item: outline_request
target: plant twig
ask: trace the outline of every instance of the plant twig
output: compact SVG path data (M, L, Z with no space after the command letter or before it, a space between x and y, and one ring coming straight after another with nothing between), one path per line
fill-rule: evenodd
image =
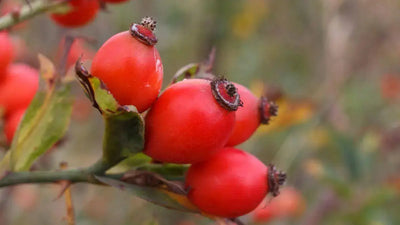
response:
M72 183L83 182L95 183L96 181L94 177L85 170L69 170L67 171L44 171L22 172L10 172L0 180L0 187L10 186L13 185L25 183L52 183L60 181L65 180L72 182Z
M64 197L65 195L65 200L67 212L67 219L68 225L75 225L74 209L72 199L71 190L71 186L70 186L65 190Z
M0 181L0 187L4 187L9 186L26 183L53 183L61 181L68 181L72 183L84 182L89 183L96 184L100 184L95 177L95 175L105 175L103 174L115 164L108 164L102 159L91 166L87 168L83 169L60 170L50 171L39 171L17 172L8 172ZM110 175L108 176L115 177L122 177L122 175Z
M60 7L66 6L66 4L68 0L60 0L50 1L42 0L38 0L36 1L31 3L31 4L23 6L20 10L18 14L15 14L9 13L1 17L0 18L0 31L4 30L13 26L21 22L29 19L37 15L39 15L49 11L55 10Z
M103 159L101 159L89 167L82 169L59 170L49 171L37 171L15 172L9 172L4 175L2 179L0 177L0 188L3 187L26 183L55 183L63 181L67 181L71 183L78 183L82 182L101 185L102 183L97 180L95 176L103 176L115 179L119 179L123 178L125 174L117 173L119 174L105 174L105 172L115 165L114 163L110 164ZM189 167L185 166L172 164L147 164L147 165L138 167L137 170L142 171L154 172L160 175L165 179L178 180L187 169Z

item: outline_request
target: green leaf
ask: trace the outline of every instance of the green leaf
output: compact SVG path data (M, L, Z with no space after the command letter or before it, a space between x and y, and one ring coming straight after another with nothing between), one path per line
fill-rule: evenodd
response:
M130 156L119 163L107 171L107 172L112 173L123 173L129 170L134 169L138 167L144 166L152 161L151 157L148 156L143 153L138 153L131 156Z
M112 164L120 162L123 159L135 153L141 152L144 146L144 122L142 117L137 111L135 107L131 106L125 106L119 108L116 112L112 113L107 113L103 115L105 120L105 133L103 141L103 157L108 163Z
M199 71L200 67L200 63L191 63L187 65L186 65L178 70L173 77L172 82L170 83L175 83L184 79L191 78L195 77L196 75Z
M21 171L28 170L37 158L43 154L59 140L63 137L68 127L72 110L73 99L70 92L70 88L69 84L57 87L54 74L54 67L50 61L43 56L39 56L39 60L41 64L41 77L47 82L47 90L38 92L28 108L14 137L11 148L0 164L0 168L5 169L10 169L13 171Z
M96 77L92 76L88 71L82 64L80 60L78 60L75 65L75 70L76 76L87 96L90 100L95 108L99 110L102 115L107 114L112 114L116 112L120 107L119 103L115 99L111 93L108 90L105 84L101 80Z
M177 71L173 77L171 82L170 85L183 80L186 79L197 78L213 80L216 76L211 73L213 68L215 59L216 49L213 47L210 52L208 58L204 61L200 63L191 63L187 65L184 66Z
M186 173L189 168L190 164L179 164L165 163L161 164L151 163L146 163L146 164L139 166L138 165L135 169L139 171L150 171L161 175L165 178L169 180L179 180L183 181Z
M186 195L178 194L156 187L138 186L140 185L131 184L118 180L106 177L95 176L101 182L122 190L125 190L145 200L164 207L172 209L186 212L199 213L199 210L193 205L189 201Z
M105 86L97 77L92 76L88 79L93 89L95 96L95 100L103 113L112 113L117 111L119 107L120 107L118 103L114 98L112 94L107 90Z
M69 122L72 109L72 99L70 96L70 87L65 87L64 89L58 90L48 99L46 100L44 93L38 93L28 109L23 119L19 129L14 139L10 150L11 156L11 169L14 171L19 171L28 170L35 160L44 153L58 141L63 137L68 127Z

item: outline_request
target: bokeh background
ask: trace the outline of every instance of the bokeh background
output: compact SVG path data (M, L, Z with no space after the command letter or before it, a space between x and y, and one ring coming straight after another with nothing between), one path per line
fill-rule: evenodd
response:
M286 186L294 187L301 199L295 213L257 223L251 213L241 219L248 224L286 224L315 225L324 224L383 225L400 225L400 0L304 0L300 1L282 0L238 0L234 1L190 0L181 1L161 0L133 0L119 5L107 5L107 10L100 13L93 23L78 29L66 29L58 27L45 15L38 16L31 20L22 28L10 31L19 52L16 60L38 67L37 54L42 53L57 62L61 40L66 35L79 35L87 37L92 41L83 43L89 52L98 49L102 43L114 34L126 30L131 22L138 21L145 16L154 16L157 20L158 47L164 66L164 87L168 84L175 72L185 64L204 61L212 48L216 47L215 73L248 86L256 95L262 95L264 83L266 90L277 102L280 108L279 116L273 119L269 125L260 127L254 136L239 147L259 157L265 163L272 163L289 174ZM110 188L77 183L72 189L77 224L117 224L204 225L216 223L202 216L176 212L146 202L126 192ZM60 162L67 161L70 168L87 166L95 161L101 153L103 123L99 114L92 109L76 81L75 89L76 99L73 117L68 133L63 142L44 156L35 165L35 169L57 169ZM0 224L67 224L64 218L66 214L64 198L56 199L61 187L57 185L22 185L14 188L1 188L0 193Z

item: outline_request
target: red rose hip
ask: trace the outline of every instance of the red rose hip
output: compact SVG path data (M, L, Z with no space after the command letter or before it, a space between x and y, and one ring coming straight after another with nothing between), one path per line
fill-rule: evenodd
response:
M236 113L236 119L234 129L230 137L226 146L235 146L242 143L251 137L252 134L254 133L261 123L268 124L271 116L276 116L278 108L277 105L272 102L268 101L265 97L258 98L249 90L245 87L239 84L233 84L236 86L239 94L243 103L243 107L239 108Z
M62 26L71 28L85 25L90 22L94 19L100 7L98 0L71 0L67 2L71 8L70 11L64 14L58 14L54 13L50 15L53 21Z
M194 164L189 168L186 177L185 185L188 190L188 199L202 211L208 214L228 218L234 218L248 213L255 209L270 191L275 196L279 194L279 185L282 185L286 177L284 173L278 171L272 166L266 166L254 156L248 153L235 148L227 147L213 155L205 161Z
M211 82L207 80L197 79L189 79L174 84L165 90L165 91L154 104L146 116L145 121L145 145L144 152L156 160L164 162L179 163L194 163L205 159L225 145L232 131L235 118L235 111L239 104L239 97L236 93L236 89L231 83L224 80L216 80Z
M0 83L0 105L4 110L6 116L7 116L18 110L27 108L34 97L38 88L39 84L39 75L37 70L27 65L23 64L11 64L8 68L4 81Z
M9 33L2 31L4 32L0 32L0 82L3 81L5 76L6 70L13 58L13 52L14 54L13 46L12 42L8 34Z
M130 32L127 31L116 34L103 44L96 54L93 60L91 70L92 75L101 79L118 102L122 105L134 105L140 113L149 108L156 99L161 88L163 77L163 66L158 51L154 46L157 40L152 31L155 27L155 22L148 18L144 18L141 24L133 24L130 29Z

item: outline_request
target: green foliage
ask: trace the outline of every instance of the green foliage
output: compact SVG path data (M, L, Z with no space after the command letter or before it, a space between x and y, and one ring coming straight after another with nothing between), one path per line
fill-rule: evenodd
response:
M108 113L104 114L105 124L105 133L103 141L103 158L110 163L114 163L118 162L135 153L142 151L144 144L144 122L141 116L134 107L130 106L128 107L123 107L119 109L114 113Z
M103 183L107 184L118 189L125 190L143 199L158 205L168 208L186 212L198 212L195 206L192 205L187 198L186 195L180 194L175 193L158 187L146 187L138 185L126 183L119 180L103 177L97 176L96 178Z
M111 93L107 90L105 86L98 78L91 76L88 78L93 91L94 91L94 100L101 112L106 114L107 115L111 115L118 110L119 106L120 107L118 103L114 98ZM137 109L128 109L134 111Z

